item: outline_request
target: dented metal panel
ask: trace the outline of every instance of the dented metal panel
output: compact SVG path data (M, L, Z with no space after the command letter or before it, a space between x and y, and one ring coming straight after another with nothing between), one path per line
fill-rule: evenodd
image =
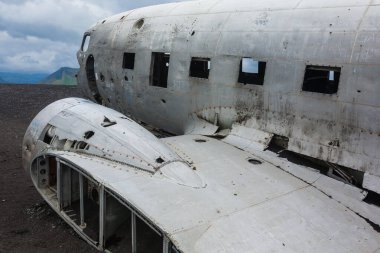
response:
M67 99L51 105L39 114L28 129L23 144L23 167L30 171L35 186L52 207L59 211L60 198L55 199L45 186L38 162L56 158L64 164L70 164L103 189L110 192L133 211L132 217L140 217L155 231L167 238L182 252L264 252L275 251L298 252L376 252L380 249L379 225L380 207L365 200L368 196L379 192L380 179L380 98L380 30L380 11L378 1L361 0L337 1L288 0L284 1L240 0L206 0L176 3L143 8L119 14L101 21L85 33L91 38L88 51L78 50L78 60L81 67L78 78L84 92L99 103L174 134L184 135L159 140L132 120L110 109L78 99ZM362 189L326 176L318 170L294 162L265 149L276 137L286 141L283 148L333 166L357 173ZM338 92L305 91L304 81L309 64L319 71L331 68L339 72ZM264 85L238 83L242 57L265 63ZM164 53L169 57L167 87L153 86L154 53ZM189 72L192 58L209 58L211 63L204 65L206 76L192 77ZM124 53L133 53L135 57L134 68L123 68ZM223 136L227 137L221 141L204 136ZM83 231L71 224L85 238ZM102 240L96 247L103 249Z
M380 140L377 120L379 114L378 81L380 50L377 42L379 35L379 7L368 1L315 2L311 1L227 1L199 1L178 3L140 9L128 14L122 14L92 28L92 41L86 54L79 52L79 59L94 55L96 63L95 73L105 75L105 81L96 81L104 103L168 131L179 134L187 132L194 119L193 114L213 124L217 113L219 129L230 128L234 122L240 122L246 127L288 137L290 150L379 176L379 159L377 150ZM306 64L343 67L338 93L333 95L317 94L301 91ZM263 87L237 84L240 57L249 57L268 62ZM151 52L169 52L171 55L167 89L150 86ZM190 57L211 57L210 79L189 78ZM122 52L136 52L136 66L134 70L121 70ZM86 79L82 70L79 76L81 85L86 89ZM142 27L137 28L136 23L143 21ZM339 143L339 147L328 144ZM83 70L84 61L80 61Z
M268 146L271 140L272 140L273 134L267 133L262 131L250 129L243 126L237 125L233 125L232 129L228 136L222 140L229 144L244 150L248 150L252 151L257 150L265 150Z
M166 146L161 143L149 132L122 114L104 107L91 103L82 99L67 99L56 102L49 107L49 111L46 110L39 114L34 122L42 123L40 119L50 117L43 128L45 132L39 132L39 135L32 136L33 140L25 140L24 146L32 146L38 144L47 146L53 149L76 152L98 156L107 159L130 165L153 173L165 164L182 160ZM38 131L42 126L33 124L27 129L27 134ZM25 164L30 163L29 154L25 155ZM30 153L31 149L24 152ZM49 141L44 140L48 137Z
M300 166L279 157L275 153L263 150L273 135L257 131L253 133L245 127L237 125L223 141L200 135L188 135L158 139L128 118L117 112L85 100L70 98L53 103L34 119L27 131L23 146L25 150L23 158L26 170L30 173L36 188L53 209L89 243L101 250L105 249L105 241L88 236L85 223L75 224L66 208L68 196L67 182L73 183L72 175L79 175L80 190L87 180L87 191L81 190L80 198L97 188L95 201L99 203L99 215L102 221L98 227L99 238L103 238L107 224L113 219L104 219L106 205L104 192L111 192L132 214L147 223L164 240L169 239L181 252L222 252L254 250L265 251L282 250L292 252L318 252L322 251L345 252L372 252L380 247L380 237L375 224L379 224L380 208L363 202L367 192L327 177L305 166ZM44 177L56 169L57 181L56 191L50 188L56 182ZM78 149L66 143L76 141L87 142L83 149ZM83 219L94 209L86 209L83 205L84 214ZM159 166L148 170L144 162ZM56 161L58 166L54 167L45 159ZM252 136L245 140L241 136ZM124 156L118 156L115 152L120 152ZM27 148L30 143L37 144Z

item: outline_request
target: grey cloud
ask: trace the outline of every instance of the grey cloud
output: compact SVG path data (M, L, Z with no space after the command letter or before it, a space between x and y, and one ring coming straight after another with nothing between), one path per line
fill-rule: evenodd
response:
M177 2L174 0L141 0L137 1L121 0L110 0L106 1L102 0L0 0L0 49L0 71L39 71L43 72L55 70L62 66L77 67L76 56L76 52L81 41L83 32L88 29L91 25L108 16L131 9L156 4L171 2Z

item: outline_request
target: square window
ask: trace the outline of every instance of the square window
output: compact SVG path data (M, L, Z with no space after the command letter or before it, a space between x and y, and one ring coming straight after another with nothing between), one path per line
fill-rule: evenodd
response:
M256 60L252 58L242 58L240 65L240 68L238 82L241 83L246 84L263 85L264 83L265 72L266 66L266 62L261 62Z
M124 53L123 58L123 69L129 69L133 70L134 69L135 59L135 53Z
M315 66L311 65L307 65L306 68L305 73L302 90L304 91L320 93L327 94L333 94L337 93L339 84L341 69L340 67Z
M170 54L168 53L152 53L152 72L151 86L161 87L163 88L167 88L168 76L170 60Z
M211 63L210 58L201 58L193 57L191 61L190 70L190 76L199 78L208 79L211 66Z

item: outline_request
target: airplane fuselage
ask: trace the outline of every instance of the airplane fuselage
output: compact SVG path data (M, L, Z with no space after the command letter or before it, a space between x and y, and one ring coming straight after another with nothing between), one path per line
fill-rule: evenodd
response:
M144 8L119 14L100 22L88 31L89 46L86 52L80 50L77 57L81 66L79 82L86 94L104 104L167 131L177 134L197 133L212 134L218 129L227 129L236 123L246 127L274 134L288 139L288 149L292 151L357 170L365 173L367 179L379 182L380 153L378 149L380 142L380 63L379 6L364 1L343 3L306 1L294 1L265 2L248 1L210 1L177 3ZM379 187L369 186L371 190L379 192Z

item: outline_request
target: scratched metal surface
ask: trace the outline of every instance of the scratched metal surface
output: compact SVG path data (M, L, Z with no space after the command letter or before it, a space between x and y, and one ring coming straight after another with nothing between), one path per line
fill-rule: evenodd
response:
M380 209L363 201L368 192L327 177L308 167L295 164L269 151L263 151L271 135L258 131L246 141L243 137L249 129L237 126L226 139L219 140L199 135L187 135L158 139L143 128L118 112L83 99L71 98L55 102L47 107L33 120L26 133L23 145L23 159L24 169L29 172L37 190L50 206L88 242L83 231L60 211L57 195L47 188L33 165L43 157L56 157L63 162L72 165L94 181L115 193L153 224L183 252L267 252L274 251L297 252L376 252L380 247L380 235L376 224L380 224ZM104 125L105 118L117 123L110 126ZM72 142L87 142L86 146L81 148ZM44 140L47 133L52 136L51 142ZM93 246L102 251L102 242ZM92 137L87 137L86 131L94 131ZM157 160L157 156L166 160L160 164Z
M201 136L183 136L169 138L162 140L182 157L192 163L196 168L195 172L204 182L204 187L194 187L158 172L153 175L145 171L100 158L67 152L52 151L60 158L75 164L96 180L118 194L162 230L182 252L268 252L272 251L295 252L376 252L380 246L380 236L369 223L344 204L338 202L339 198L331 198L321 190L262 159L217 140ZM259 165L251 165L246 158L256 158L263 162ZM333 193L336 195L342 192L342 188L336 188ZM202 143L194 142L198 137L207 141ZM346 197L352 202L355 194Z
M380 191L371 181L379 182L380 170L380 98L380 7L378 1L361 0L339 1L288 0L284 1L232 0L217 0L176 3L144 8L119 14L100 22L89 30L92 38L87 52L78 51L78 59L81 66L79 82L85 92L90 96L85 70L86 58L92 54L95 59L96 85L106 105L175 134L184 134L190 125L194 124L194 115L213 124L217 115L219 128L230 128L235 121L246 127L288 137L290 150L365 172L369 189ZM342 70L338 93L333 95L305 92L301 90L305 68L307 64L339 66ZM240 58L249 56L267 62L265 81L263 86L237 84ZM150 86L151 52L170 52L171 56L167 89ZM211 72L208 80L188 77L191 56L211 57ZM136 52L135 70L122 69L123 52ZM141 28L135 26L142 18L144 22ZM104 82L99 79L100 74L105 77ZM337 141L339 146L329 145Z

